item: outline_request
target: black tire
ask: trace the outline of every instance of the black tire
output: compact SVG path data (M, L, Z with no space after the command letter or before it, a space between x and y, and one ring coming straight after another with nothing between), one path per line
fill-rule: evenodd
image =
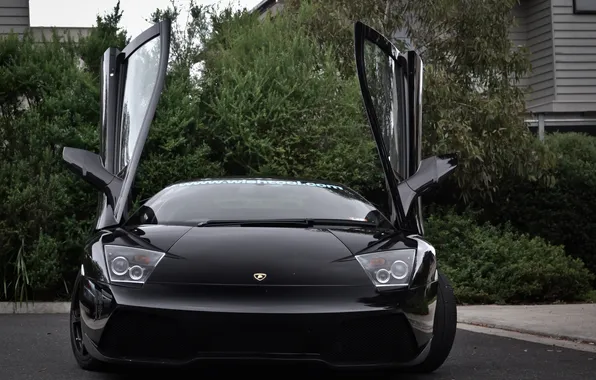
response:
M82 369L90 371L103 371L107 369L107 364L92 357L87 351L83 343L82 338L81 314L78 295L79 295L78 289L80 280L78 277L73 290L73 294L71 299L70 316L70 336L71 346L76 362Z
M435 317L434 321L433 336L431 343L430 351L426 359L421 363L411 368L409 372L424 373L430 373L441 367L450 354L455 339L457 327L457 313L456 300L453 289L449 281L445 275L439 272L437 305Z

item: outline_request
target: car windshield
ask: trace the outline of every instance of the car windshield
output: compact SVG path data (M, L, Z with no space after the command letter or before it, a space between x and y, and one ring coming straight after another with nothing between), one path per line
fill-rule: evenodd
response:
M196 225L210 221L243 221L304 220L335 220L359 222L369 222L376 227L391 228L390 222L371 204L355 192L343 186L334 184L297 181L265 180L225 180L205 180L175 184L164 189L150 199L132 215L127 224L145 224Z

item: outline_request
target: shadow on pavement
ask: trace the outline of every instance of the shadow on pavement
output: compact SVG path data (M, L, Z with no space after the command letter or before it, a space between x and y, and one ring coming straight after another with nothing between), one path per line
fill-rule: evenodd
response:
M408 380L431 379L435 377L431 374L411 374L394 370L365 370L333 371L325 367L300 365L296 366L286 364L282 365L248 365L198 367L181 369L114 368L108 373L104 373L102 379L109 380L117 380L146 379L151 376L169 379L181 380L202 378L203 379L256 377L260 380L271 379L279 380L280 376L306 380L322 378L329 379L384 379L397 377L401 380ZM437 375L441 372L439 368Z

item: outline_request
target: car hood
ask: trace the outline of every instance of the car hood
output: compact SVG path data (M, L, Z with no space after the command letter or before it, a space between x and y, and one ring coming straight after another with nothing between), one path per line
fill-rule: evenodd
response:
M376 241L371 234L341 232L349 237L339 238L329 230L308 228L256 227L218 226L220 227L191 227L167 250L167 254L154 271L149 279L149 283L175 283L276 286L283 285L305 286L320 285L324 286L371 285L370 281L354 257L352 252L366 248L371 241ZM260 273L266 276L260 281L255 278Z

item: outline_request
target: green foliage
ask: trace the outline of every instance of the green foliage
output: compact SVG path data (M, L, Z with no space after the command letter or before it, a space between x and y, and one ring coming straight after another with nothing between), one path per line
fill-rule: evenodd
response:
M211 177L223 175L220 162L210 160L211 149L206 143L207 131L201 120L200 109L197 98L197 90L187 76L182 74L186 70L174 67L167 79L166 86L167 90L163 92L145 148L135 185L138 200L149 197L173 182L197 178Z
M174 28L174 41L166 83L148 139L134 189L137 200L150 196L171 182L189 178L232 175L307 177L335 180L363 192L377 194L383 187L376 149L362 109L358 83L353 71L351 23L353 15L390 30L411 21L402 18L402 8L386 8L367 2L333 1L302 6L260 22L255 16L226 9L218 12L190 3L190 17L183 29ZM98 17L97 29L77 43L52 41L34 42L29 35L21 41L14 36L0 40L0 195L5 202L0 210L0 276L5 286L0 298L27 298L26 290L58 292L74 278L85 241L94 223L96 192L66 170L61 159L61 147L68 146L97 151L99 115L99 63L104 50L110 46L122 48L128 38L118 25L122 15L117 3L112 13ZM521 64L518 56L503 54L507 44L489 44L490 30L503 34L504 7L491 0L468 16L456 14L464 2L440 2L439 7L465 25L455 29L465 45L444 41L455 60L452 68L433 43L440 40L429 31L414 38L428 44L427 55L425 130L428 152L459 151L464 155L459 185L465 195L492 191L509 171L511 161L527 164L515 173L539 177L549 162L541 144L533 144L519 122L520 93L499 77L515 75ZM458 288L461 300L502 301L569 299L585 290L588 276L579 263L563 256L560 248L521 236L453 216L445 219L433 218L428 223L429 236L445 254L442 263ZM444 16L422 0L417 16L428 15L427 26ZM174 7L151 14L152 20L179 19L181 12ZM480 27L484 21L489 29L477 42L463 35ZM506 275L517 282L500 288L490 280L504 282ZM540 256L553 264L538 266ZM87 65L79 68L81 56ZM476 85L483 85L484 91L476 91ZM332 7L343 3L345 10ZM452 20L443 20L451 28Z
M273 19L258 20L253 14L229 14L214 20L212 37L206 41L205 61L200 81L202 116L210 134L207 141L212 150L212 161L221 162L227 174L262 176L273 175L291 177L323 178L346 183L357 189L380 186L375 146L363 115L356 77L344 78L338 74L333 56L309 38L304 20L312 17L313 9L305 9L297 15L283 13Z
M0 118L0 195L4 201L0 214L0 280L3 284L0 299L27 299L31 290L37 298L41 293L46 297L62 296L76 274L85 242L94 224L97 195L95 191L67 170L62 160L62 147L68 146L98 151L99 99L99 63L104 50L110 46L123 47L126 37L118 26L121 15L117 4L113 13L98 18L98 28L75 44L72 40L60 41L57 36L49 41L36 42L30 35L21 40L13 35L0 41ZM137 184L142 190L140 197L150 196L166 184L176 180L221 174L219 163L207 160L209 150L204 144L205 134L199 116L196 83L189 80L188 72L179 65L172 65L149 140ZM86 66L81 67L79 61L83 56Z
M516 228L535 236L540 236L557 245L564 245L567 254L582 259L593 273L596 273L596 198L594 197L596 185L596 138L578 133L546 135L545 144L557 155L557 163L551 174L558 180L551 188L535 182L509 181L499 194L499 202L493 205L484 205L485 211L484 218L499 222L510 221Z
M97 15L96 24L82 44L78 47L78 51L81 58L86 64L87 70L94 74L95 78L99 78L101 62L100 58L102 57L105 50L109 47L114 47L119 49L123 49L129 41L126 31L121 29L119 25L122 18L123 12L120 8L120 0L118 0L111 13L108 13L103 16Z
M99 111L89 105L98 104L98 90L88 74L78 68L78 57L71 42L60 43L56 40L37 43L28 35L19 42L14 35L0 41L0 78L10 78L1 89L0 139L3 143L0 149L0 197L4 200L0 212L0 276L5 285L3 297L24 297L27 289L38 290L58 284L64 275L72 271L75 259L79 255L82 236L91 226L86 216L93 213L95 195L79 183L64 169L61 159L61 147L66 145L94 150L97 143L96 129Z
M171 0L170 6L165 9L158 9L150 15L150 21L154 23L164 20L168 20L172 21L172 26L170 44L170 58L171 66L175 67L178 72L189 75L194 65L201 61L201 44L205 36L210 33L210 25L209 18L218 14L213 5L209 6L202 5L198 5L196 0L186 0L186 6L182 9L175 0ZM180 23L181 17L185 18L186 22ZM183 15L183 11L187 11L187 15ZM229 9L225 9L229 14Z
M563 247L550 245L544 239L515 232L508 224L499 228L489 224L479 225L474 217L468 215L462 216L449 212L444 215L430 217L426 223L427 237L437 249L438 264L453 283L458 301L465 303L507 303L569 301L582 300L590 290L590 283L595 277L585 267L581 260L566 256Z
M508 34L513 21L511 9L517 0L489 0L480 2L468 0L421 0L417 1L399 0L380 2L373 0L356 1L344 0L289 0L284 12L297 12L308 3L315 4L318 10L306 22L311 35L323 46L334 53L344 75L352 76L354 72L353 53L353 21L362 20L390 37L397 30L405 31L412 47L421 52L425 65L423 106L424 156L457 151L460 156L460 165L454 176L458 191L465 202L479 198L490 200L502 180L513 175L525 178L537 178L546 183L552 179L543 172L553 165L553 158L544 147L533 143L534 138L525 127L521 114L524 110L523 91L513 84L528 70L529 65L525 51L514 48ZM404 40L395 40L396 45L405 48Z

